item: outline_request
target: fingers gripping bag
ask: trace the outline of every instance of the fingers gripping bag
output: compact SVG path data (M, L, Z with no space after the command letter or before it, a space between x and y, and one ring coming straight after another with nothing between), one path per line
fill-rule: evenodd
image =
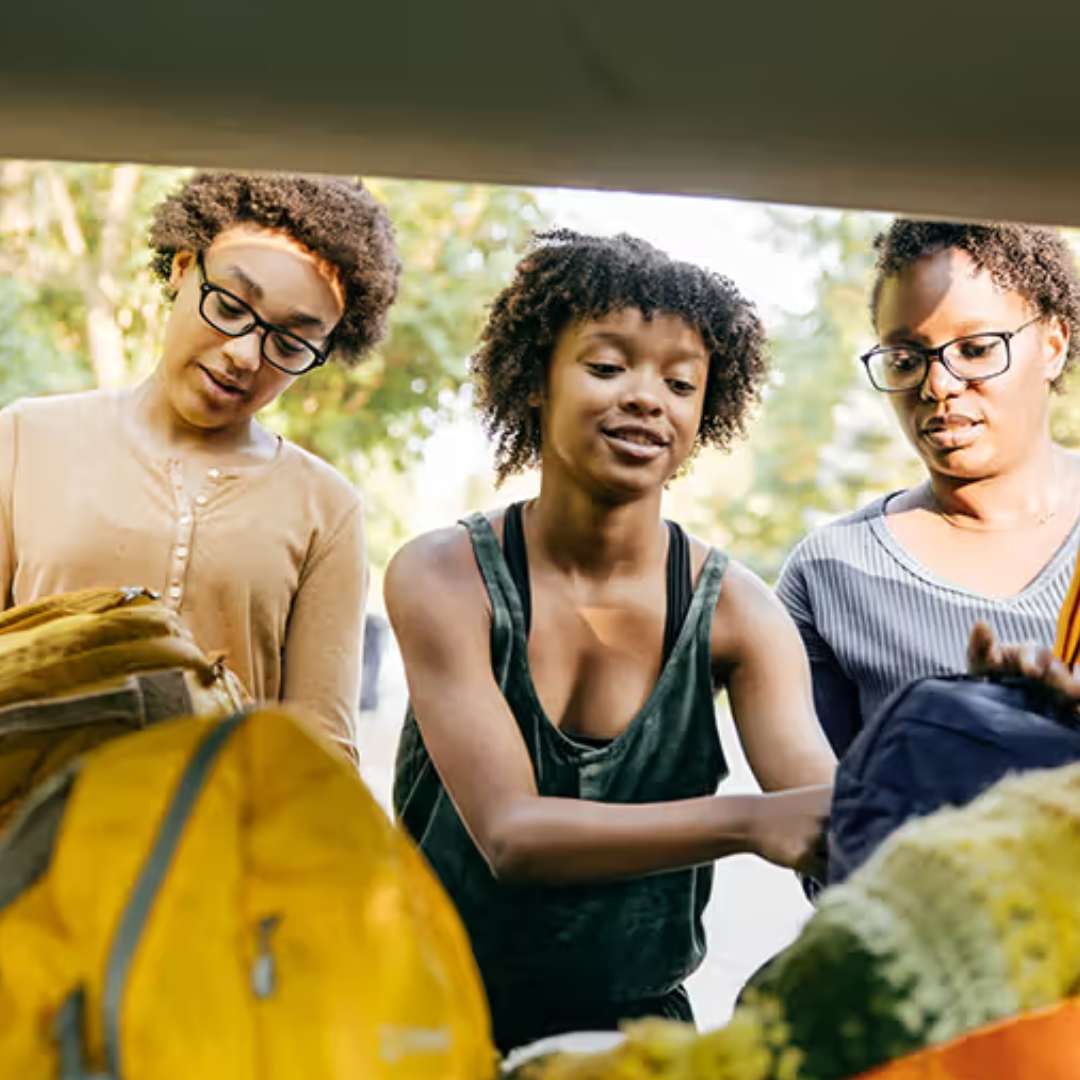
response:
M964 806L1008 775L1080 762L1080 727L1074 714L1053 705L1034 683L999 682L963 677L939 677L916 680L892 696L855 740L837 769L829 833L829 885L842 882L869 858L891 834L910 819L925 816L946 806Z

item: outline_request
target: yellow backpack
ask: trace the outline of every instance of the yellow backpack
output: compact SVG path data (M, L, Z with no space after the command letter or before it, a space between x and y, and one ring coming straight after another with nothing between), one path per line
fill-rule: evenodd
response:
M98 588L52 597L0 613L0 828L10 818L31 789L81 753L112 738L168 718L187 715L229 715L244 705L243 694L234 676L201 652L179 617L147 590Z
M266 710L219 719L191 718L157 725L99 747L53 778L28 801L0 846L0 1059L4 1076L35 1080L490 1080L496 1068L483 989L463 928L438 881L404 835L392 825L350 766L308 729L281 710Z

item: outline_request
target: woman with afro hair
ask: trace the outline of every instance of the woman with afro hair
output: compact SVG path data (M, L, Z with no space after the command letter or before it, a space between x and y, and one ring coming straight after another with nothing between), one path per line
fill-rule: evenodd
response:
M897 218L877 241L878 261L870 308L878 344L861 358L869 380L888 400L927 473L924 482L877 499L868 506L811 534L791 553L777 590L796 621L811 661L817 710L837 755L842 755L888 697L913 680L934 675L1035 671L1013 644L1003 653L998 640L1037 646L1046 667L1080 544L1080 457L1053 442L1050 426L1050 397L1060 389L1080 347L1080 284L1071 250L1054 230L1017 224L931 222Z
M608 240L558 230L537 238L508 288L495 300L473 366L480 411L495 445L498 478L537 463L542 478L539 498L417 538L396 554L385 585L387 608L404 656L410 699L395 775L395 809L448 890L465 922L488 991L497 1043L503 1050L571 1029L611 1029L624 1019L648 1015L691 1018L683 982L704 956L702 916L710 891L713 860L749 851L785 867L813 870L835 762L814 715L808 666L796 631L781 605L751 573L660 516L664 488L704 446L725 447L742 432L766 373L763 329L754 309L727 279L675 260L627 235ZM715 723L714 696L726 687L748 759L766 794L716 796L726 766Z
M0 413L0 571L4 606L87 587L136 585L153 588L180 614L205 653L222 656L253 699L294 702L354 756L361 631L367 577L361 502L353 487L331 467L266 430L255 417L294 382L330 359L355 364L384 336L399 272L390 223L378 202L359 184L333 178L212 172L195 175L157 208L150 234L154 269L172 302L159 361L150 377L136 387L20 401Z

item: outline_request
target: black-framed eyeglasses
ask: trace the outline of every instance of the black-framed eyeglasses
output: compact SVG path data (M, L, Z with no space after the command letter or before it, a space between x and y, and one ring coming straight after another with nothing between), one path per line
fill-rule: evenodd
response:
M924 349L912 346L875 348L860 357L873 387L885 393L906 392L921 387L934 361L940 361L952 376L966 383L981 382L1003 375L1011 366L1011 340L1028 327L1042 320L1044 316L1038 315L1012 332L989 332L959 337L933 349Z
M326 363L332 346L330 337L322 349L296 335L261 318L246 301L208 279L206 272L203 253L199 251L197 259L200 281L199 314L212 329L231 338L239 338L257 330L262 330L261 355L263 360L279 370L290 375L300 375Z

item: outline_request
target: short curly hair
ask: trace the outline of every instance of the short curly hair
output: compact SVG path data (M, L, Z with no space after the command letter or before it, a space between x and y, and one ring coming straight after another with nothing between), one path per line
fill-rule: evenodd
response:
M557 229L535 235L510 284L494 300L476 352L471 359L477 405L485 428L495 445L495 470L497 483L541 461L540 410L528 403L530 397L541 391L557 337L568 324L599 318L634 307L648 320L657 314L678 316L700 333L710 357L702 419L691 457L706 445L727 449L733 440L744 435L751 408L759 401L768 366L764 328L753 304L744 298L728 278L672 258L645 241L623 234L610 238Z
M877 255L876 272L870 300L871 315L876 326L881 293L884 283L920 259L953 249L966 253L980 270L987 272L998 288L1021 295L1043 317L1059 317L1069 330L1069 344L1063 371L1053 384L1053 390L1062 390L1066 374L1074 368L1080 346L1080 282L1072 249L1057 231L1044 227L1006 223L953 223L899 218L874 240Z
M349 365L358 362L386 335L389 309L396 297L400 267L391 223L385 209L361 183L343 178L283 173L247 173L231 171L198 172L159 204L154 214L149 239L153 253L151 266L154 276L165 284L166 294L174 257L180 251L199 252L208 249L219 234L236 226L248 225L283 232L337 270L344 293L344 312L332 336L333 353Z

